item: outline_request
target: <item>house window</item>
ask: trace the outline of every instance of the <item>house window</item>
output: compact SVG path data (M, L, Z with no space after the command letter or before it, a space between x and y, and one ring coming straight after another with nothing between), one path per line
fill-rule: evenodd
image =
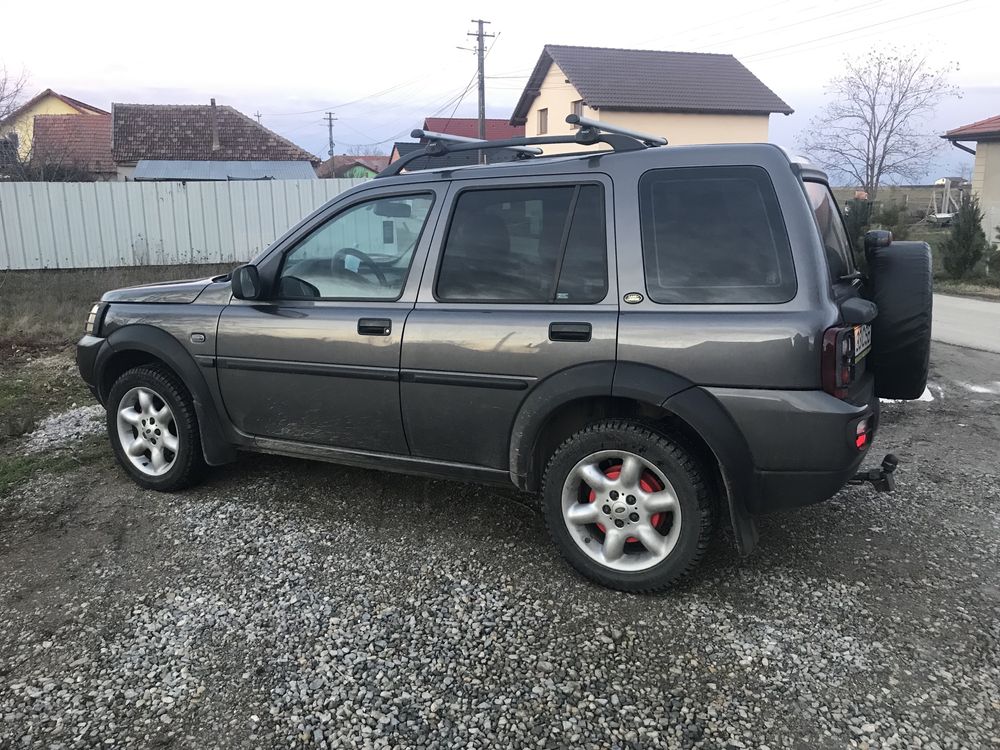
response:
M548 108L543 108L538 110L538 121L537 134L542 135L546 134L548 129Z
M583 113L584 103L582 99L571 102L573 103L571 105L572 110L572 114L578 117L583 117ZM577 129L580 127L574 124L571 129Z

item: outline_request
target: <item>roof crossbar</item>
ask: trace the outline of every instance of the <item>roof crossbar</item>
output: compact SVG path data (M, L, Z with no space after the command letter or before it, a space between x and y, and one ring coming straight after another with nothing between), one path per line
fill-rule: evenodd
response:
M451 153L505 149L517 151L520 158L530 158L542 153L539 145L572 143L583 145L609 144L614 151L634 151L667 144L666 138L645 134L571 114L566 119L567 123L580 126L574 134L519 137L488 141L416 129L411 132L411 137L430 141L423 148L406 155L391 164L375 177L380 178L398 175L409 164L420 158L441 156Z
M634 139L649 147L664 146L668 143L666 137L655 136L617 126L604 122L594 120L570 113L566 118L567 123L580 126L581 129L588 129L601 132L626 136Z
M473 143L484 144L493 142L487 140L425 130L420 129L416 129L411 132L411 137L432 142L439 141L459 143ZM540 155L543 151L538 147L521 146L519 147L511 147L512 150L531 155Z

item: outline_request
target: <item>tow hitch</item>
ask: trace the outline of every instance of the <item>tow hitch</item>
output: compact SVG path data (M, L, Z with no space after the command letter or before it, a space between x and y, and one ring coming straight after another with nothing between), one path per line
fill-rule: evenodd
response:
M857 473L849 480L848 484L857 484L870 483L877 492L892 492L895 488L895 482L893 474L899 464L896 455L889 453L884 457L880 467Z

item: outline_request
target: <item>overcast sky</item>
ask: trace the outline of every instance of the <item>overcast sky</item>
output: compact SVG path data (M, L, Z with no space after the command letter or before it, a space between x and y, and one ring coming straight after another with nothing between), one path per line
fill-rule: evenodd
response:
M386 152L428 115L476 116L475 55L459 47L472 47L473 16L491 20L488 30L495 34L487 60L487 110L490 117L508 117L544 43L732 53L796 110L794 116L771 115L771 140L794 150L795 137L823 103L823 84L840 71L845 56L863 58L872 48L894 44L919 49L935 65L960 64L952 80L963 92L963 99L944 102L927 129L930 134L1000 113L1000 58L997 54L1000 3L996 0L719 0L701 3L617 3L604 12L586 12L597 3L479 2L440 0L434 3L226 2L114 3L49 0L17 5L17 28L45 31L3 36L0 64L29 71L33 90L50 88L108 109L112 101L148 103L207 103L210 96L250 114L261 112L263 123L324 159L328 148L324 111L336 112L334 138L340 151L349 144L376 144ZM928 172L930 177L970 170L971 158L948 146Z

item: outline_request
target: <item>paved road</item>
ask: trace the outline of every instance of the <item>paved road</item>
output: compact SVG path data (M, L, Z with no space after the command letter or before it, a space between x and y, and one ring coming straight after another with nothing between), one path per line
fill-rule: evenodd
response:
M1000 353L1000 302L995 302L947 295L935 294L933 315L932 338L936 341L988 351Z

